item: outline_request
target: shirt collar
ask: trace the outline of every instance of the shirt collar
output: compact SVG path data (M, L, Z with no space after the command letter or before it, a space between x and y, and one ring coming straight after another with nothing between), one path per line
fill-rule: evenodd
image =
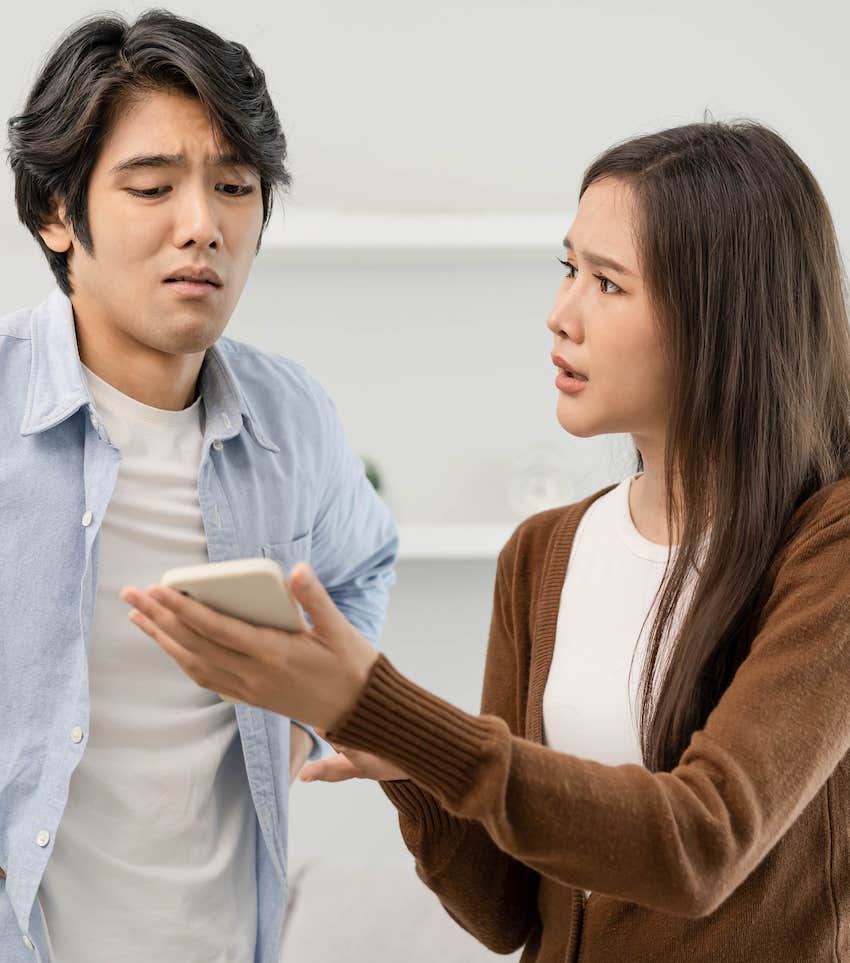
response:
M94 407L81 366L76 338L72 306L69 298L57 288L33 311L31 331L32 356L26 403L20 433L25 436L43 432L63 422L83 406ZM272 452L278 452L279 448L268 440L262 427L254 415L220 346L216 343L207 350L200 372L199 387L204 399L208 435L222 440L233 437L241 431L243 421L258 444Z
M70 300L56 288L32 313L31 326L31 365L25 409L20 431L23 436L42 432L64 421L83 406L93 404L81 369Z
M203 396L206 415L206 431L222 441L239 433L243 421L256 442L264 448L277 454L280 448L269 440L262 426L249 405L236 376L220 345L217 341L206 352L199 376L199 389Z

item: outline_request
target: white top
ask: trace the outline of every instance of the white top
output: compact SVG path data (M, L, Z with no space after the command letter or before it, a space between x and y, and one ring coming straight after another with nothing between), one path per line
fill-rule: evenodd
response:
M562 591L553 657L543 697L544 742L554 749L607 764L642 763L637 721L638 689L651 619L640 630L661 582L670 548L645 539L636 529L629 508L630 477L595 501L586 511L576 531Z
M598 499L587 509L576 531L561 596L553 657L543 696L544 744L556 750L609 765L642 764L638 726L639 686L652 617L640 628L651 607L663 576L670 546L653 543L636 530L629 507L631 477ZM693 585L686 586L675 614L680 618L689 599Z
M88 656L91 711L88 745L70 783L70 794L39 894L50 938L53 963L253 963L257 917L255 861L256 825L233 705L197 686L161 648L128 620L129 606L118 597L124 585L148 586L168 568L209 561L196 487L202 450L202 399L181 411L159 410L133 400L84 368L98 417L122 460L116 486L99 534L99 577L92 635Z

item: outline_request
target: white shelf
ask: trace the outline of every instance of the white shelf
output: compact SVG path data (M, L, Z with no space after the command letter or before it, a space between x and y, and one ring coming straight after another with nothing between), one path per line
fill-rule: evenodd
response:
M284 211L277 209L263 237L262 252L272 255L284 253L302 257L313 257L332 253L358 258L373 256L420 256L424 254L454 255L475 254L485 255L536 256L557 253L571 220L570 212L547 214L472 213L468 214L387 214L300 210L296 207L286 207Z
M495 559L515 528L510 522L504 524L442 525L399 525L399 560L454 559L458 560Z

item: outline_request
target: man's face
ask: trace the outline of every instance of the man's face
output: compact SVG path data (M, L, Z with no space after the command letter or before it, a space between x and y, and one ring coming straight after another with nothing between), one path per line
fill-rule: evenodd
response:
M262 202L259 179L254 171L227 158L228 147L217 142L206 111L198 100L176 92L154 91L121 110L93 168L88 189L88 212L94 255L90 256L72 233L69 260L75 314L93 330L110 331L122 341L159 352L181 354L206 350L223 331L241 294L254 257L262 225ZM176 282L167 279L205 269L214 272L220 284Z

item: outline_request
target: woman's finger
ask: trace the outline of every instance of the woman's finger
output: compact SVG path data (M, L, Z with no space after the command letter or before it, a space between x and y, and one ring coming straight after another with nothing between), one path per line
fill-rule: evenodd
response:
M152 604L171 613L201 636L213 641L220 646L241 654L254 654L257 648L255 633L261 630L242 621L223 614L167 586L155 585L142 592L133 588L124 588L120 597L150 615L154 614L144 609L148 599L152 600Z
M137 609L132 609L128 618L160 646L198 686L208 689L238 700L241 689L240 678L219 665L186 648L145 614Z
M301 780L305 782L317 781L332 782L340 782L355 778L361 778L363 775L362 771L343 755L336 756L308 763L301 769L300 776Z
M238 676L246 666L248 658L245 654L219 644L217 640L206 635L187 623L177 614L150 594L134 589L125 589L122 593L122 598L136 607L134 608L187 650L212 663L227 672Z

